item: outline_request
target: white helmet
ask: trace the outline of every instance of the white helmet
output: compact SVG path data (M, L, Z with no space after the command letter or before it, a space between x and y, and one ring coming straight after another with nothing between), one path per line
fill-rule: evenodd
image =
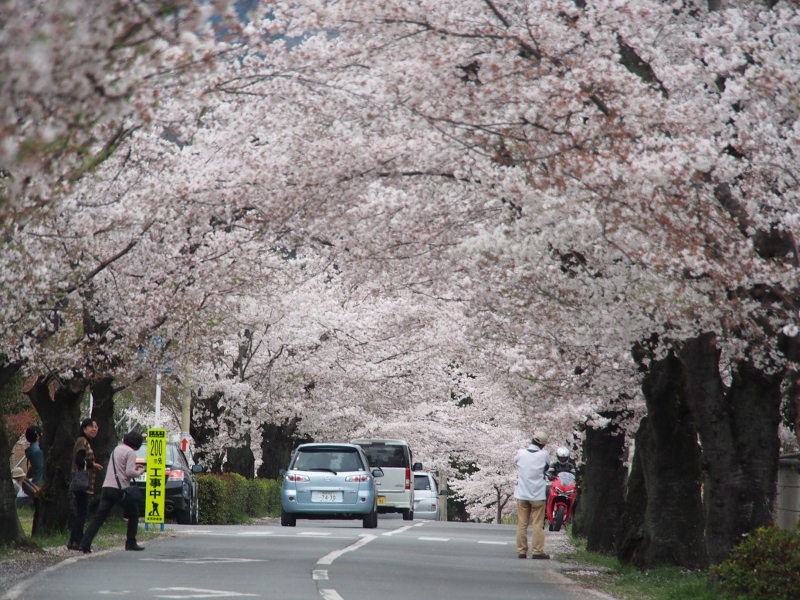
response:
M568 460L570 453L569 454L569 449L565 447L561 447L557 449L556 454L557 457L560 462L565 462Z

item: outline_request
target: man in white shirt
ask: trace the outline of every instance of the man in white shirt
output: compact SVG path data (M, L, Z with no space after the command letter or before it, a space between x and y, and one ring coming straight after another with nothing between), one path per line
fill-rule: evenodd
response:
M528 547L527 536L528 524L532 525L533 530L532 541L532 559L550 559L549 555L544 553L545 534L543 528L546 504L546 482L545 475L550 465L549 454L543 450L548 441L548 435L540 430L533 434L532 444L527 448L518 449L514 459L518 473L518 481L514 495L517 500L518 522L516 543L517 543L518 558L527 558Z

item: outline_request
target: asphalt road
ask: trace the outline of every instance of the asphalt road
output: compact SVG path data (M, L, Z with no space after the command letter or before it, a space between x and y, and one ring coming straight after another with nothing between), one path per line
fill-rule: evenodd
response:
M495 598L506 600L588 600L593 592L584 590L557 572L563 566L556 561L521 560L516 557L513 526L425 521L406 522L387 514L379 519L379 529L362 529L360 521L298 521L297 527L263 526L169 526L181 534L149 541L144 552L113 550L71 558L4 593L2 600L123 598L140 599L170 598L261 598L295 600L485 600Z

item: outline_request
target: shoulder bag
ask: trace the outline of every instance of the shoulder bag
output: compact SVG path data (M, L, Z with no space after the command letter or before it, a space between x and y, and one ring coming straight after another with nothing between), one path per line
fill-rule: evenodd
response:
M73 471L70 486L70 491L86 491L91 488L92 480L92 471L85 469Z
M123 491L122 500L123 507L127 510L132 505L137 506L144 498L140 487L132 483L126 488L122 489L115 462L114 452L112 452L112 462L114 470L114 475L119 487Z
M41 492L41 486L36 485L32 479L33 471L33 467L29 459L27 462L28 468L25 478L19 484L25 494L30 498L34 499L38 498Z
M41 487L36 485L31 479L25 478L20 482L20 486L25 494L29 497L34 499L39 497L41 491Z

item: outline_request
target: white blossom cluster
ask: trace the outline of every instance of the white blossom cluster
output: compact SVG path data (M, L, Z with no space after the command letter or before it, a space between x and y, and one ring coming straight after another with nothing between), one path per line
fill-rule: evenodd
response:
M630 415L622 426L633 430L644 411L633 344L658 338L643 366L701 332L716 331L726 365L745 359L766 370L796 369L781 349L799 333L797 240L800 223L800 14L793 3L725 2L722 10L709 12L705 3L619 2L433 0L315 1L264 3L235 37L187 44L192 53L218 56L207 70L136 89L159 96L139 115L125 109L126 135L110 155L50 205L30 191L6 226L0 265L3 354L31 368L133 379L169 360L198 397L219 396L220 420L215 450L238 444L248 433L256 451L261 424L301 416L301 431L321 441L365 436L404 437L427 468L454 471L451 463L474 464L479 470L453 482L475 518L490 518L514 488L513 454L539 428L580 457L581 426L606 426L610 408ZM160 67L144 58L124 62L126 79ZM19 156L23 132L2 138L4 156ZM26 65L43 50L37 46L24 49ZM152 348L145 361L134 360L141 347ZM154 335L167 343L153 351Z

